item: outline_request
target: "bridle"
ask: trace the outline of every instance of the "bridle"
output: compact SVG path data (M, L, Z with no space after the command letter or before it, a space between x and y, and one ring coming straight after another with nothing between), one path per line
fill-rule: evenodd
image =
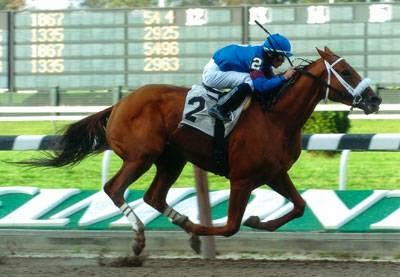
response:
M359 84L354 88L347 82L342 78L342 77L334 68L335 65L344 60L343 58L338 58L336 61L331 64L330 64L325 59L324 62L328 75L326 83L327 84L326 89L325 97L324 99L325 103L327 102L330 89L331 87L332 89L331 82L331 75L333 74L339 82L346 90L346 91L352 95L353 95L353 99L352 106L353 107L360 103L362 100L362 94L366 88L367 89L371 84L371 80L369 78L365 78L359 82Z
M338 81L345 89L349 93L353 96L353 101L351 105L353 107L357 106L363 99L362 94L366 88L370 87L371 81L369 78L365 78L359 82L359 84L354 88L346 81L343 78L334 68L340 61L344 61L344 58L339 58L331 64L324 59L324 64L328 75L326 80L322 79L321 76L316 76L302 68L296 70L300 73L311 77L316 80L322 83L326 86L324 101L326 104L327 102L330 90L334 90L340 93L343 92L336 88L331 85L332 75L335 76Z

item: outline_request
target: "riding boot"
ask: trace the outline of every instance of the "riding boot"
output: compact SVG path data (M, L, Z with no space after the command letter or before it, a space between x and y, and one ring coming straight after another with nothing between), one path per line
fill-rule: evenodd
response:
M217 103L208 110L209 115L224 122L228 122L231 121L230 114L234 110L239 107L246 97L248 95L253 91L248 83L244 83L234 88L219 99L218 99Z

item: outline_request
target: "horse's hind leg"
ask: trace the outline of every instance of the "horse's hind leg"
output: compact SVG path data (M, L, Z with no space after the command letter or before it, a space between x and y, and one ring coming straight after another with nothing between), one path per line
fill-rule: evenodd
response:
M167 150L163 154L155 163L157 168L156 175L150 187L144 195L144 201L166 216L171 219L173 223L183 228L188 218L188 217L179 213L167 204L166 199L169 190L180 174L186 162L184 158L178 153ZM192 234L190 241L191 246L194 251L198 253L200 252L200 241L198 237Z
M181 173L187 161L178 153L171 150L167 148L158 159L154 162L156 166L156 174L150 186L146 192L144 196L144 201L157 210L162 213L169 207L166 202L166 198L169 190L173 184L177 179Z
M132 248L135 254L135 255L139 255L145 246L144 226L143 224L130 206L126 202L123 196L125 191L131 183L138 179L141 175L149 169L152 163L147 159L138 159L134 162L128 161L124 161L123 165L117 174L104 185L104 190L114 203L121 211L127 218L130 223L135 234Z
M244 223L244 225L254 228L261 229L269 231L273 231L295 218L300 217L303 215L306 204L304 200L298 192L294 186L287 172L286 172L276 178L276 179L270 186L270 187L293 203L294 207L289 213L282 216L278 218L265 222L261 222L259 216L252 216L247 219Z

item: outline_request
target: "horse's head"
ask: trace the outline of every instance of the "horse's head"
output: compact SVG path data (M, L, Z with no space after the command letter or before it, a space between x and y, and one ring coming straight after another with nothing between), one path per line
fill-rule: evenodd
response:
M326 69L326 73L322 76L326 76L326 90L325 101L328 98L333 101L340 102L344 104L362 109L366 115L367 114L377 112L382 101L382 99L374 92L370 86L371 81L368 79L362 79L358 73L342 58L338 56L325 47L324 51L317 48L318 52Z

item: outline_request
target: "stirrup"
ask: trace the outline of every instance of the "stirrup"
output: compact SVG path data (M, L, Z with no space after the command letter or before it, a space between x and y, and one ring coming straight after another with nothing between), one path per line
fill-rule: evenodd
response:
M208 111L209 115L216 119L218 119L224 122L228 122L231 121L230 114L231 113L226 114L219 110L217 105L213 105Z

